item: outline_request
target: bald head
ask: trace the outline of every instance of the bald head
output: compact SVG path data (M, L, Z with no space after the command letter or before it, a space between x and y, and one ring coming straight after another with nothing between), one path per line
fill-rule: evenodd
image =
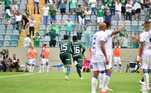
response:
M104 23L99 23L99 30L105 31L107 27L108 26Z

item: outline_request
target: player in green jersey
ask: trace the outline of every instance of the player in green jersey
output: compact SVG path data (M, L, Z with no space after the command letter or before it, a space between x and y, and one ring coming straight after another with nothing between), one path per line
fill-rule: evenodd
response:
M80 78L82 79L81 71L82 67L83 58L85 50L86 50L84 46L83 46L81 42L78 42L77 36L73 36L72 40L73 39L72 49L73 53L72 57L73 55L73 61L75 64L77 72Z
M71 42L67 39L70 38L66 35L64 35L64 40L59 43L60 51L60 58L63 64L64 64L65 72L65 79L69 80L67 79L69 79L69 75L71 70L71 61L72 47L72 42Z

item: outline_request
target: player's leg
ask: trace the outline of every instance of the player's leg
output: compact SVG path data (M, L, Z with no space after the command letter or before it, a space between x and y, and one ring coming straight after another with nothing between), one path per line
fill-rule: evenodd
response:
M65 78L67 75L67 67L65 61L65 55L64 54L60 54L60 58L62 63L63 63L64 67Z
M99 72L99 83L100 91L101 93L105 93L109 90L106 89L108 77L106 74L107 72L107 67L105 63L101 62L98 64Z
M118 68L121 73L122 67L121 58L119 56L118 59L118 64L119 68Z
M49 72L49 63L47 58L46 61L46 72Z
M76 66L77 72L80 78L82 79L81 68L82 70L82 58L81 57L77 57L76 61L77 61L78 64Z
M109 60L109 65L108 63L107 68L106 77L107 79L105 84L107 84L105 86L107 90L111 91L113 90L109 88L110 79L112 74L112 55L110 55L108 56Z
M99 73L97 63L92 63L92 67L93 75L91 81L91 93L96 93L97 86L98 82L98 77Z
M71 72L71 55L70 54L66 54L66 58L65 61L67 69L67 71L66 75L68 78L69 80L69 76Z
M32 61L33 60L29 59L29 72L32 72Z
M36 60L34 59L32 59L32 72L34 72L36 63Z
M150 64L149 60L150 58L146 56L143 56L142 59L142 65L144 76L143 74L144 80L144 85L143 83L142 88L143 92L146 91L150 90L149 89L149 62Z

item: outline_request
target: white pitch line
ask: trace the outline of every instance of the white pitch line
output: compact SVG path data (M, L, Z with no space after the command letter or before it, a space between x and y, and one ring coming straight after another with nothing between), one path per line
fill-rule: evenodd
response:
M19 77L24 76L29 76L37 73L23 73L25 74L13 75L1 76L0 75L0 79L7 78Z

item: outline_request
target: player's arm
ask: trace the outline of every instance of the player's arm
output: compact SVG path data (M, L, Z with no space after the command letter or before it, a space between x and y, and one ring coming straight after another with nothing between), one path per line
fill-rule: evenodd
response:
M139 54L138 59L140 63L140 61L143 53L144 47L144 42L140 42L140 46L138 56Z
M82 50L82 54L83 56L86 50L85 46L82 44L81 43Z
M122 31L124 31L125 25L125 23L121 24L123 25L118 25L114 30L111 35L112 36L117 34Z
M105 56L106 64L108 64L108 60L106 50L105 45L105 41L101 41L100 44L101 42L101 46L100 47L103 54Z

